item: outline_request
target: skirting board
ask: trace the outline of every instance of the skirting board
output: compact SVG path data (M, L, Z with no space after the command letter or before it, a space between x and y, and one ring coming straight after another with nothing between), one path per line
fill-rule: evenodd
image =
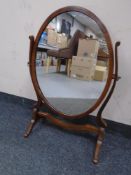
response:
M35 102L36 104L36 101L21 97L13 95L8 94L6 93L0 92L0 101L3 101L7 103L13 103L17 105L21 105L31 109L34 104ZM120 123L105 119L108 125L107 129L105 130L108 132L114 133L115 132L122 134L124 137L131 138L131 126L129 125L127 125ZM81 118L80 123L81 121L83 122Z

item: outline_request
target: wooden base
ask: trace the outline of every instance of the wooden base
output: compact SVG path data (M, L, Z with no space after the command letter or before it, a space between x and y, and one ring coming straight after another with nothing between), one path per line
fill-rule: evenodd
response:
M97 140L94 152L93 159L93 163L97 164L99 161L99 157L101 146L103 142L104 138L104 128L102 127L97 127L90 124L74 124L67 122L63 121L59 119L54 118L51 114L43 112L39 112L38 108L36 106L33 110L33 113L32 118L25 132L24 137L27 138L30 134L31 133L33 128L37 121L37 120L41 118L49 120L50 122L57 126L70 131L82 132L86 133L87 132L95 133L97 136Z
M114 74L109 76L107 84L110 85L111 80L113 80L110 90L108 89L109 87L106 88L102 97L104 101L98 100L99 101L97 105L97 108L100 104L101 105L99 109L96 117L96 121L98 125L98 127L88 124L83 125L75 124L68 123L55 118L48 113L40 112L39 113L39 108L42 102L43 103L45 99L46 101L46 102L51 109L55 111L48 103L39 88L37 80L35 73L36 69L35 64L35 56L37 43L35 47L35 44L34 36L30 36L30 44L29 61L29 65L31 77L35 90L38 99L38 103L35 106L33 110L33 114L32 119L30 122L24 135L24 137L28 137L37 121L40 118L48 119L50 121L54 124L62 128L79 132L91 132L96 134L97 135L97 139L96 146L94 152L93 161L95 164L98 163L101 146L103 142L104 138L104 129L107 125L105 121L102 118L102 113L111 97L114 91L116 84L116 83L119 79L118 74L118 58L117 49L119 45L120 47L120 42L116 42L115 47L115 61ZM113 65L113 54L112 45L110 41L110 37L108 37L108 32L104 32L106 31L106 29L101 22L97 19L95 20L99 22L99 23L102 30L104 34L109 47L109 55L111 56L109 60L110 60L110 65ZM66 70L69 77L70 75L71 61L69 58L69 60L66 64ZM57 65L57 70L59 73L60 69L61 61L59 58ZM47 68L47 73L50 63L50 58L48 59ZM110 73L113 72L113 67L114 66L110 67ZM90 11L88 14L85 10L85 14L87 14L93 16ZM37 38L36 36L36 42L39 38L39 34ZM43 30L41 27L41 32L43 32ZM43 24L43 28L45 29L45 27ZM95 108L95 106L93 110L97 109ZM103 97L105 97L106 96L105 100ZM61 114L63 113L59 113L59 115ZM56 15L57 14L53 15L56 16Z

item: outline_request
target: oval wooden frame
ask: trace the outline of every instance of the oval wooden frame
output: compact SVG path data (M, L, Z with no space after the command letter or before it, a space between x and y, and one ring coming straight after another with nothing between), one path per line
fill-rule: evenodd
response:
M33 47L32 52L30 63L30 71L34 88L38 98L38 101L42 101L51 111L60 116L66 119L71 119L82 118L89 115L91 112L95 111L97 107L101 104L107 94L110 87L113 75L114 65L114 57L112 44L109 33L104 25L98 17L90 11L82 7L74 6L68 6L59 9L52 13L45 21L42 25L35 39ZM36 51L41 34L45 29L48 24L52 19L58 15L62 14L60 13L71 12L69 11L74 11L82 13L86 15L92 19L96 22L103 33L104 36L107 43L107 45L109 52L109 71L107 81L104 89L99 98L94 105L85 112L77 115L68 115L54 108L48 101L42 92L39 85L36 74L36 66L35 62L36 58Z

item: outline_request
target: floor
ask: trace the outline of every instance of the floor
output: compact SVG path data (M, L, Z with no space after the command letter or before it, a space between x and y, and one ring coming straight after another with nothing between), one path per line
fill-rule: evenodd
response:
M38 66L36 70L37 76L38 81L40 86L46 97L53 98L66 98L85 99L97 99L101 94L105 85L105 81L84 81L68 77L66 74L62 73L56 73L56 67L54 66L50 66L49 71L47 74L45 71L45 67ZM61 66L61 71L64 71L65 69L64 65L62 68Z
M32 133L28 139L23 139L23 134L28 122L31 118L32 110L32 103L31 105L24 102L22 103L17 102L17 100L13 102L5 98L0 99L0 175L66 175L131 175L131 137L126 137L116 132L106 129L106 136L102 148L100 158L100 162L98 165L94 165L91 160L92 160L93 151L96 139L96 137L90 134L84 135L79 135L63 131L55 127L48 123L44 123L43 121L39 121L35 127Z
M64 71L65 70L65 66L61 66L61 71L60 73L56 73L56 66L51 66L49 67L49 71L50 72L46 73L46 67L37 66L36 72L39 85L44 95L47 98L50 105L63 112L69 115L73 115L82 113L86 111L92 106L93 106L101 94L103 90L105 85L105 81L86 81L80 80L73 78L67 76Z
M75 114L77 115L87 111L91 106L95 104L96 100L97 99L77 99L77 100L73 98L47 98L49 103L56 109L69 115L75 115Z

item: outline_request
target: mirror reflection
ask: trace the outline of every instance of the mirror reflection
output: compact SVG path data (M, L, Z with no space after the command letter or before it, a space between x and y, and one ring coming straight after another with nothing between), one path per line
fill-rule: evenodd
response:
M36 72L39 85L44 95L48 100L51 105L56 109L66 114L71 115L77 115L86 111L93 106L100 96L105 86L107 80L108 74L108 52L107 45L104 38L103 34L100 29L96 22L87 16L83 14L78 12L73 11L71 12L63 13L59 15L52 20L50 22L42 33L39 42L37 49L36 60Z

